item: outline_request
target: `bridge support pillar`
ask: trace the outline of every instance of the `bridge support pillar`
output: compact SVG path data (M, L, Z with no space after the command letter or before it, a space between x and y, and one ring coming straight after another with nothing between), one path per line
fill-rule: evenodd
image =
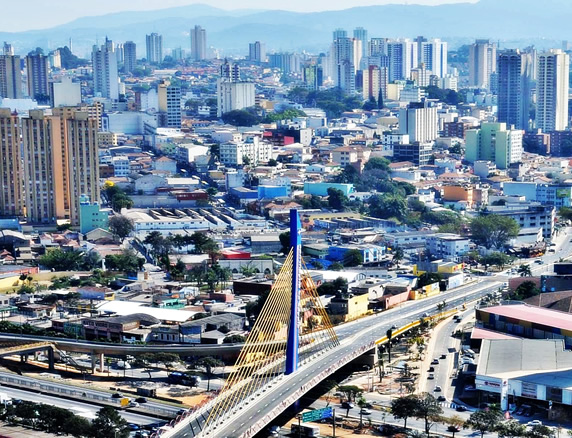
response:
M49 369L50 371L54 371L55 369L55 363L54 352L53 348L49 348L47 349L48 357Z
M105 360L104 353L99 353L99 372L103 373L104 372L104 368Z
M91 373L94 374L95 374L96 368L96 353L92 351L91 354Z
M295 372L298 368L298 361L299 357L298 353L299 345L299 306L300 284L301 256L301 224L298 211L293 208L290 212L290 243L292 247L293 254L292 269L292 276L290 324L289 328L286 351L285 375L289 375Z

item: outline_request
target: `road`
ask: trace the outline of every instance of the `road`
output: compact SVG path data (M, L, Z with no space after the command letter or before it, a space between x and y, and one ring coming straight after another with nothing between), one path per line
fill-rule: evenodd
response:
M54 396L43 394L2 386L0 392L5 393L13 399L17 399L50 405L67 409L80 409L91 417L95 415L101 407L96 405L61 398ZM127 422L139 425L145 425L155 423L163 420L156 418L124 411L118 411Z
M476 300L480 297L499 289L509 276L507 269L499 274L481 278L478 283L465 286L423 300L406 303L399 307L378 314L336 327L336 332L341 344L336 348L326 352L290 376L286 376L276 382L272 388L257 396L256 402L246 403L235 412L231 413L227 419L208 434L208 436L225 437L250 437L260 430L294 401L298 399L317 383L315 377L324 378L347 363L352 359L373 347L375 339L383 337L388 329L395 325L401 327L422 317L424 313L436 313L436 305L445 299L450 309ZM566 258L570 255L572 246L569 240L571 230L568 228L554 241L558 242L554 253L549 253L543 257L544 265L536 265L530 262L533 274L550 270L553 264L561 258ZM188 437L193 436L193 431L182 422L171 433L162 436ZM207 412L203 417L209 417Z
M93 389L87 387L71 386L64 381L50 380L42 380L24 376L20 376L4 372L0 372L0 382L4 385L17 386L23 388L28 388L46 393L58 393L71 398L86 400L92 400L101 403L106 404L115 402L110 393ZM177 412L182 408L151 401L146 402L148 403L143 404L138 408L141 412L145 411L151 415L155 414L175 417ZM130 397L135 398L135 396Z

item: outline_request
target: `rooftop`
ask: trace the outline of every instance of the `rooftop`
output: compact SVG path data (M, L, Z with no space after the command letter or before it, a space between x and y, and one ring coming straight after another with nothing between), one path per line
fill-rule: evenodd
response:
M572 315L568 313L522 304L512 305L495 306L481 309L478 311L521 320L528 321L532 323L572 331Z

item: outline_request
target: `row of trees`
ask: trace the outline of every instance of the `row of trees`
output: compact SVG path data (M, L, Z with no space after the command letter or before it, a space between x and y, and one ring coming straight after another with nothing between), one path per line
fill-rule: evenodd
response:
M48 269L55 271L90 271L101 266L101 259L98 253L93 251L85 252L71 250L69 251L65 251L60 248L55 248L48 251L38 259L40 265Z
M130 434L130 429L127 423L113 407L104 407L98 411L96 418L92 421L74 414L68 410L51 405L36 403L28 401L22 401L16 404L0 407L2 411L0 418L10 424L17 424L37 430L59 435L63 434L83 438L128 438Z
M104 185L104 188L102 192L110 205L115 212L120 212L123 207L128 209L132 208L134 203L124 190L118 186L112 183L108 182Z
M412 418L422 419L425 423L425 432L429 437L431 427L436 423L443 423L452 427L453 434L461 428L469 428L480 433L482 438L487 432L497 432L500 438L512 438L521 437L538 438L545 437L549 438L554 436L554 432L551 428L544 426L535 426L531 429L528 429L517 421L504 421L504 416L498 406L492 406L486 409L473 412L466 421L456 414L451 417L443 417L443 411L438 402L431 394L425 393L419 395L413 394L395 399L391 403L391 412L395 418L404 420L404 427L407 428L407 419Z

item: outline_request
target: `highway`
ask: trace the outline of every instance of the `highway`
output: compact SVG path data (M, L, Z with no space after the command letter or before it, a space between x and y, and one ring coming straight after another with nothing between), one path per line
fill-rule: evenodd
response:
M246 401L238 410L228 415L222 424L200 436L221 437L251 437L264 428L269 422L323 379L366 351L371 350L376 340L385 336L386 331L394 325L401 327L422 317L424 313L435 314L437 304L445 300L449 309L475 301L482 296L495 291L502 287L508 276L508 269L499 274L483 277L476 283L460 287L423 300L404 303L400 306L381 313L336 327L336 332L341 344L336 348L328 351L302 367L294 374L282 377L268 390L257 395L255 400ZM570 228L568 228L554 241L558 242L554 253L549 253L542 258L545 264L539 265L527 260L522 262L530 265L534 274L551 270L553 264L561 258L566 258L571 254ZM185 420L176 426L174 430L161 436L192 437L194 433ZM208 417L208 412L202 416Z
M88 403L65 399L50 395L31 392L4 386L1 386L0 392L5 393L13 399L17 399L50 405L67 409L74 409L77 414L78 409L86 413L88 418L94 418L101 406L94 405ZM123 418L129 423L140 425L145 425L155 423L162 420L152 417L133 413L121 410L123 411L118 411Z

